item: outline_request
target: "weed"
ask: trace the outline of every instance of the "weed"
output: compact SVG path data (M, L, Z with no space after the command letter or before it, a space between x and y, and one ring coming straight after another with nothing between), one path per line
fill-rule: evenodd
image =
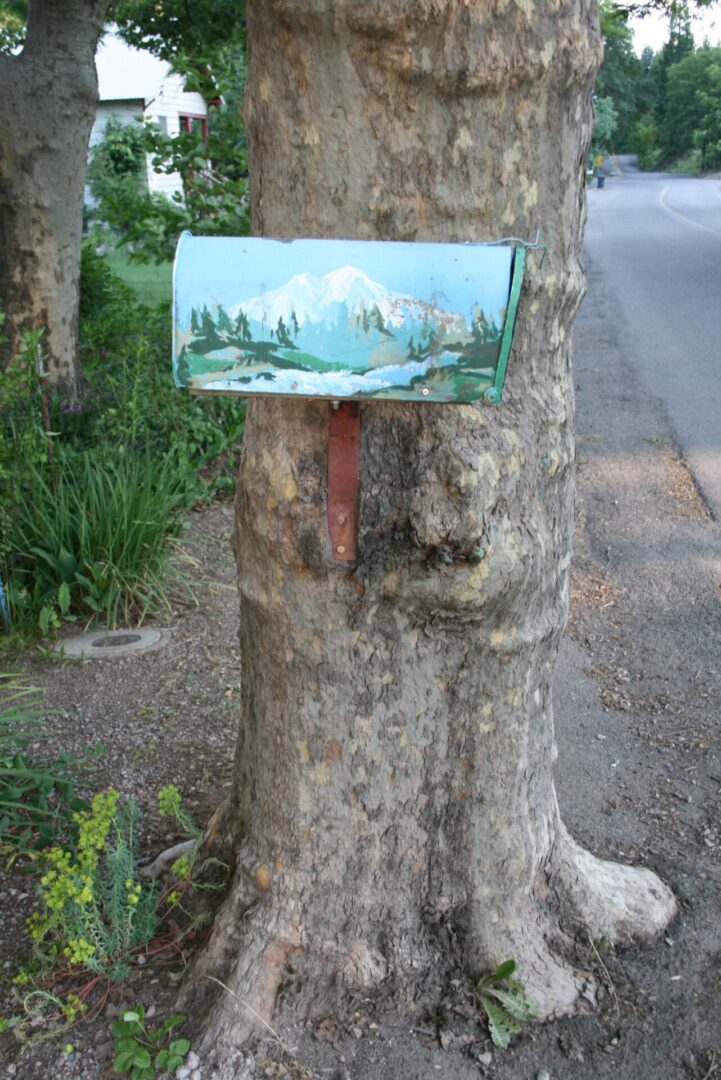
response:
M219 892L223 890L229 869L228 864L214 856L200 857L202 834L183 807L180 793L175 785L169 785L158 792L158 807L161 815L171 817L179 826L182 832L191 838L187 843L179 845L160 857L166 866L170 856L176 856L169 867L171 880L163 893L162 900L166 908L166 915L176 918L181 915L188 919L189 929L195 929L206 922L209 916L207 911L197 910L198 905L194 903L195 910L188 910L183 901L189 894L207 892Z
M19 857L35 858L40 850L53 842L59 829L69 826L73 814L86 808L87 804L76 796L71 778L75 763L65 754L42 766L33 763L25 751L34 726L41 721L35 705L36 689L18 683L16 675L0 675L0 690L5 698L0 712L0 854L10 864Z
M522 1024L534 1018L536 1012L532 1003L525 997L524 988L520 982L512 978L516 968L514 960L507 960L488 975L480 979L476 987L476 998L479 1007L486 1016L492 1041L498 1048L506 1048L509 1044L512 1036L522 1030Z
M146 1026L144 1006L138 1005L134 1009L126 1011L121 1019L113 1022L110 1028L115 1050L114 1070L120 1074L128 1074L131 1080L152 1080L159 1073L172 1073L181 1066L190 1048L190 1041L186 1039L172 1039L172 1031L186 1020L183 1014L172 1015L155 1029Z
M171 784L160 790L157 797L158 809L161 815L169 817L177 823L183 833L196 840L202 835L192 818L182 806L182 797L177 787Z

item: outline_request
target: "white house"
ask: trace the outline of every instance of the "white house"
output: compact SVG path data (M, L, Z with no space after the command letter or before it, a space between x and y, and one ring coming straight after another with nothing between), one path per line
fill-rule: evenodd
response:
M90 137L90 148L101 140L108 118L114 117L123 124L140 123L147 118L155 122L163 132L172 135L182 130L199 130L205 135L207 131L207 106L201 94L185 92L183 77L172 71L170 65L146 51L133 48L116 35L111 27L101 40L96 55L96 63L99 85L99 104ZM154 173L149 155L147 165L148 190L170 196L183 189L179 174Z

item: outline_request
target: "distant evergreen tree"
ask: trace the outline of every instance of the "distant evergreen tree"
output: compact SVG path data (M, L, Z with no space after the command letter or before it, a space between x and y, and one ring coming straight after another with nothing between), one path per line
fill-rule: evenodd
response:
M370 320L368 312L364 306L362 316L362 322L364 333L368 334L370 330Z
M213 319L206 305L204 305L201 315L201 332L203 336L210 338L217 336L215 324Z
M218 331L226 335L233 335L233 324L228 314L222 305L218 305L217 322L216 324Z
M472 322L471 330L474 346L497 342L500 335L500 330L494 319L489 321L482 309L478 308Z
M201 330L201 326L197 310L193 307L191 311L191 321L190 326L192 334L197 336Z
M287 348L295 349L295 346L289 335L288 330L281 315L278 321L276 332L279 344Z
M434 355L439 351L440 345L440 340L436 330L430 326L427 341L427 354Z
M407 350L407 359L415 360L419 358L419 354L417 349L414 343L414 339L412 335L411 336L408 343Z
M242 342L247 342L252 341L252 334L250 330L248 318L242 310L240 310L235 321L235 335Z
M377 305L374 306L371 312L371 316L376 329L382 334L387 337L393 337L393 334L386 327L381 313Z
M300 331L300 326L297 319L294 309L291 313L291 319L293 331L294 338L298 339L297 338Z

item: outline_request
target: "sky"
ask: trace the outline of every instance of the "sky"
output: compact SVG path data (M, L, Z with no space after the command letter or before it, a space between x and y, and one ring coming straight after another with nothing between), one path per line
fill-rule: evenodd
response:
M659 13L654 13L642 18L630 18L629 24L634 33L634 47L639 56L645 47L650 46L655 52L659 51L668 37L668 17ZM701 45L706 35L712 45L721 44L721 3L715 2L698 16L692 17L692 30L697 47Z
M470 314L477 303L489 314L495 314L507 304L510 284L511 247L501 246L361 242L336 240L287 242L246 238L192 237L185 233L176 254L174 285L177 325L188 324L191 308L220 303L229 310L245 300L285 285L292 276L305 272L317 277L345 266L354 266L393 292L409 295L457 313Z

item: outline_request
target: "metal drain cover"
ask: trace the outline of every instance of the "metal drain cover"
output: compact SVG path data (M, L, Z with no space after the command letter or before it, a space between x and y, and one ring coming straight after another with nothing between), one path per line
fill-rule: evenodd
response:
M140 628L134 630L96 631L81 635L62 639L55 644L54 649L69 657L107 659L121 658L133 654L139 654L163 646L168 640L167 631L151 628Z

